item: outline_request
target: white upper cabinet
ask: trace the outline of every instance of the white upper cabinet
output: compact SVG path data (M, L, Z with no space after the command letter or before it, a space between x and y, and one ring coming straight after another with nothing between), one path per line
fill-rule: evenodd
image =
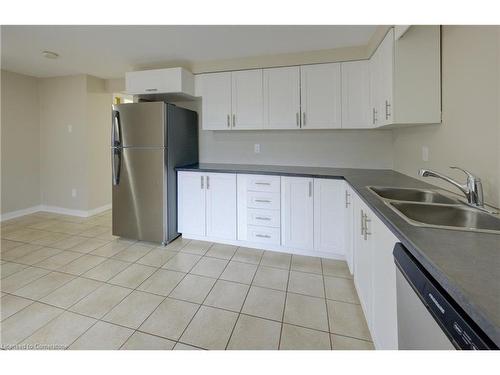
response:
M192 99L195 94L194 83L194 77L192 73L183 68L177 68L161 69L127 72L125 76L126 86L126 93L131 95L154 94L165 94L170 95L174 99Z
M300 76L299 67L287 67L285 68L280 68L264 69L263 73L264 77L264 127L270 129L295 129L300 128Z
M370 59L370 95L372 118L375 127L401 125L429 124L441 122L441 73L440 40L440 26L412 26L396 41L393 28L390 29L381 43Z
M301 85L301 127L307 129L326 129L341 128L341 63L306 65L300 67Z
M392 28L387 34L378 48L378 55L375 73L377 76L377 96L375 100L378 110L377 126L383 126L393 123L393 73L394 51L394 32Z
M200 75L197 84L199 84L202 97L202 127L206 130L227 130L231 128L231 117L232 113L231 106L231 72L225 72L221 73L213 73Z
M314 233L313 229L314 217L314 210L313 199L314 191L312 178L294 177L281 177L281 215L282 245L291 248L309 250L313 250Z
M342 63L342 128L351 129L356 129L369 128L373 127L370 106L370 62L367 60L361 60Z
M345 255L344 232L345 221L344 220L345 189L343 180L329 179L314 179L314 250L324 252L335 254L341 257Z
M263 74L261 69L256 70L238 71L232 72L232 117L231 121L233 129L259 129L263 128Z

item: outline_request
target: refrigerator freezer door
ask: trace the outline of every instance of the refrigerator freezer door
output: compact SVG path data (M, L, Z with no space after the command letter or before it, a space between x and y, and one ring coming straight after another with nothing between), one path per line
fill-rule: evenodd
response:
M119 138L121 147L166 147L165 119L166 105L162 102L144 102L142 103L133 103L117 105L113 105L113 126L112 130L115 140Z
M113 207L112 213L113 217L112 231L113 235L134 239L156 242L161 242L165 241L166 216L165 211L165 149L125 148L121 150L118 182L113 185L112 203Z

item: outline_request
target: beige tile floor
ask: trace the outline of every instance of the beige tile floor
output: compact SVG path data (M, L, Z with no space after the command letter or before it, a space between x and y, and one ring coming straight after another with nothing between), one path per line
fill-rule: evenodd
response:
M374 349L353 283L345 262L196 241L179 238L165 248L152 243L131 241L111 236L111 212L84 219L41 212L3 222L1 226L0 300L1 304L0 342L1 348L34 349L268 349Z

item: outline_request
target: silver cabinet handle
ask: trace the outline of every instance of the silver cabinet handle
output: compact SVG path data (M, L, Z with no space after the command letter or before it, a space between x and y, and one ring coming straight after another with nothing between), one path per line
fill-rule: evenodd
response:
M207 191L210 187L209 176L206 176L206 183Z
M255 202L264 203L271 203L271 201L269 200L259 199L255 199Z
M201 178L201 189L204 189L204 176L200 176Z
M364 213L362 209L360 211L360 222L361 236L365 235L364 234Z
M233 127L236 127L236 115L234 114L232 115Z
M389 110L391 106L391 105L386 99L385 104L385 117L387 121L391 115L389 111Z
M312 181L309 181L308 188L309 189L308 194L309 197L312 197Z
M261 185L270 186L271 184L267 182L256 182L253 184L257 185Z
M304 126L306 126L306 114L307 113L303 112L302 117L303 117L302 122L302 126L306 127Z
M255 236L261 238L266 238L268 239L272 237L269 235L256 234Z
M296 112L296 124L298 128L300 125L300 117L299 112Z
M256 220L270 221L271 219L272 218L266 217L255 217Z
M372 124L375 125L377 121L377 116L376 118L377 113L377 109L376 111L375 107L373 107L372 116Z
M364 238L365 242L367 240L367 236L372 234L369 232L368 231L368 222L371 222L371 219L369 219L366 213L364 216Z
M346 189L345 191L345 208L349 208L348 207L350 204L349 200L350 194Z
M148 88L144 90L147 92L155 92L159 90L156 88Z
M229 129L231 125L230 122L230 116L231 115L227 114L227 126Z

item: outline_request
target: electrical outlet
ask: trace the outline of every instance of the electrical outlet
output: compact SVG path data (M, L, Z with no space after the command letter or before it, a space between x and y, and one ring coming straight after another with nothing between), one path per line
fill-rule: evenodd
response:
M422 146L422 161L427 162L429 161L429 148L426 146Z
M68 131L68 133L72 133L73 129L72 125L68 125L67 127Z
M71 195L74 199L77 195L77 190L78 189L74 188L71 190Z
M260 154L260 144L254 144L254 152L258 154L259 152Z

